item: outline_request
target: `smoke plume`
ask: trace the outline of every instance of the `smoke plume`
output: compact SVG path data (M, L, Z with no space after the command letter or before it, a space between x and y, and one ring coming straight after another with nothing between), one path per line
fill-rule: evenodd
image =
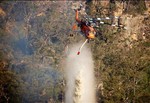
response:
M95 92L94 75L94 66L92 58L92 55L90 49L85 45L82 50L80 55L77 55L77 52L79 48L82 44L80 42L79 44L71 45L69 51L69 53L66 60L66 66L65 70L66 74L66 81L67 83L66 88L65 103L94 103L96 102L95 97Z

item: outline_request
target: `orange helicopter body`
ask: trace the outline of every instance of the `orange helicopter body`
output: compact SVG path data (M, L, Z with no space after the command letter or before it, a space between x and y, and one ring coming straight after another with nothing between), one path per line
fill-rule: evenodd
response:
M86 38L89 39L94 39L95 37L95 33L96 33L94 28L90 26L86 25L86 23L84 21L80 20L78 15L79 13L79 12L77 9L76 12L75 18L78 23L80 26L81 32L84 33ZM75 27L74 25L73 29L76 29L77 27L78 26Z

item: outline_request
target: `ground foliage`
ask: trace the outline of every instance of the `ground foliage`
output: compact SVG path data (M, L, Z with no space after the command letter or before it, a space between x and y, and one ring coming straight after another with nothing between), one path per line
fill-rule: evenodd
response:
M38 1L34 2L30 1L26 2L16 1L12 2L4 1L0 3L0 14L0 77L0 103L33 103L37 102L44 103L50 102L51 103L58 103L64 101L64 90L63 69L62 65L65 57L64 52L66 44L70 44L81 41L85 38L77 34L81 32L72 32L71 29L72 25L75 21L74 20L74 11L70 9L64 7L72 4L69 3L65 4L60 1L59 3L51 2L42 2ZM91 49L93 54L95 65L95 72L97 88L97 99L98 103L117 103L130 102L145 103L150 100L150 57L149 59L150 51L149 52L150 44L150 38L148 34L150 30L149 25L150 21L148 17L143 20L144 28L142 29L145 33L145 39L139 39L136 41L129 42L133 45L131 49L126 43L128 38L120 41L120 37L125 33L125 30L119 30L110 26L106 25L102 25L97 29L99 33L96 39L90 42ZM100 16L107 16L112 15L116 8L116 3L117 1L121 2L121 0L110 0L110 2L107 6L102 5L100 1L97 1L97 3L92 3L94 1L88 0L87 5L87 14L93 17ZM135 16L139 14L142 15L146 9L143 0L122 0L128 4L125 7L124 14L129 14ZM68 36L74 33L73 37ZM99 84L103 84L100 87Z
M124 35L125 31L123 30L113 30L115 29L109 26L101 26L101 27L97 29L102 32L98 35L98 39L95 40L95 44L93 44L93 52L95 60L95 64L96 66L95 68L96 72L95 74L97 78L97 82L99 82L97 93L98 97L98 103L119 103L128 102L147 103L150 99L150 90L149 81L150 77L149 70L150 70L149 45L148 47L150 40L148 34L149 29L150 30L148 26L150 21L149 22L147 15L143 21L143 25L145 23L144 32L147 32L146 35L145 33L146 39L139 39L136 41L132 41L132 48L130 48L126 45L123 46L124 42L126 42L125 40L121 41L120 42L119 38ZM136 1L124 0L124 2L127 2L127 5L125 6L123 14L127 14L136 16L137 15L142 15L146 9L146 7L144 1ZM97 10L101 3L97 1L96 3L91 1L88 6L91 6L91 10L89 11L89 15L93 16L94 14L97 15L98 13L93 11L98 11L101 15L108 15L106 11L105 14L101 11ZM115 10L115 5L117 1L113 0L112 0L110 5L104 5L106 6L100 9L106 9L110 13L114 12ZM108 41L104 42L104 39L99 39L102 37L100 36L106 37ZM111 8L112 9L108 9L106 8Z

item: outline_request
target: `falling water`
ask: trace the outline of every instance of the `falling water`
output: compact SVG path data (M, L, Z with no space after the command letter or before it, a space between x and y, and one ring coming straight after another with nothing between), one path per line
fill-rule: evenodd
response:
M95 94L95 89L94 72L94 66L92 56L90 49L86 46L84 46L82 50L80 55L77 55L77 52L79 48L82 44L79 43L79 44L72 45L69 51L69 53L66 60L66 68L65 66L66 79L67 85L66 86L65 103L96 103Z

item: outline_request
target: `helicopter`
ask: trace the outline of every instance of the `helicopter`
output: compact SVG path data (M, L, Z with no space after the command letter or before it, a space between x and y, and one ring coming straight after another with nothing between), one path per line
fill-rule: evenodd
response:
M97 28L101 25L105 24L115 27L121 28L121 27L125 29L125 27L121 25L119 25L119 23L120 17L115 16L105 17L92 18L86 15L86 17L83 17L86 19L81 19L80 21L79 17L79 13L82 8L82 4L79 5L81 6L77 9L75 9L75 19L77 23L77 25L75 24L73 25L72 30L76 30L78 26L79 28L80 26L81 32L84 36L86 39L84 43L82 44L77 53L77 55L79 55L82 49L87 42L89 43L89 41L95 39L95 38L98 34L100 32L96 31L95 27L96 28ZM113 21L113 19L117 19L118 22L116 23L112 23L108 24L110 23L105 23L104 20L109 20Z
M85 42L89 42L89 40L94 39L96 34L96 32L94 28L93 26L92 28L92 26L87 23L89 22L87 22L82 19L80 20L78 15L79 13L79 11L78 8L75 12L75 19L78 24L78 28L79 26L83 35L84 33L84 35L86 39L84 43L83 43L79 49L78 53L76 54L79 55L80 54L82 47L87 43ZM73 29L74 31L77 27L75 24L73 27Z

